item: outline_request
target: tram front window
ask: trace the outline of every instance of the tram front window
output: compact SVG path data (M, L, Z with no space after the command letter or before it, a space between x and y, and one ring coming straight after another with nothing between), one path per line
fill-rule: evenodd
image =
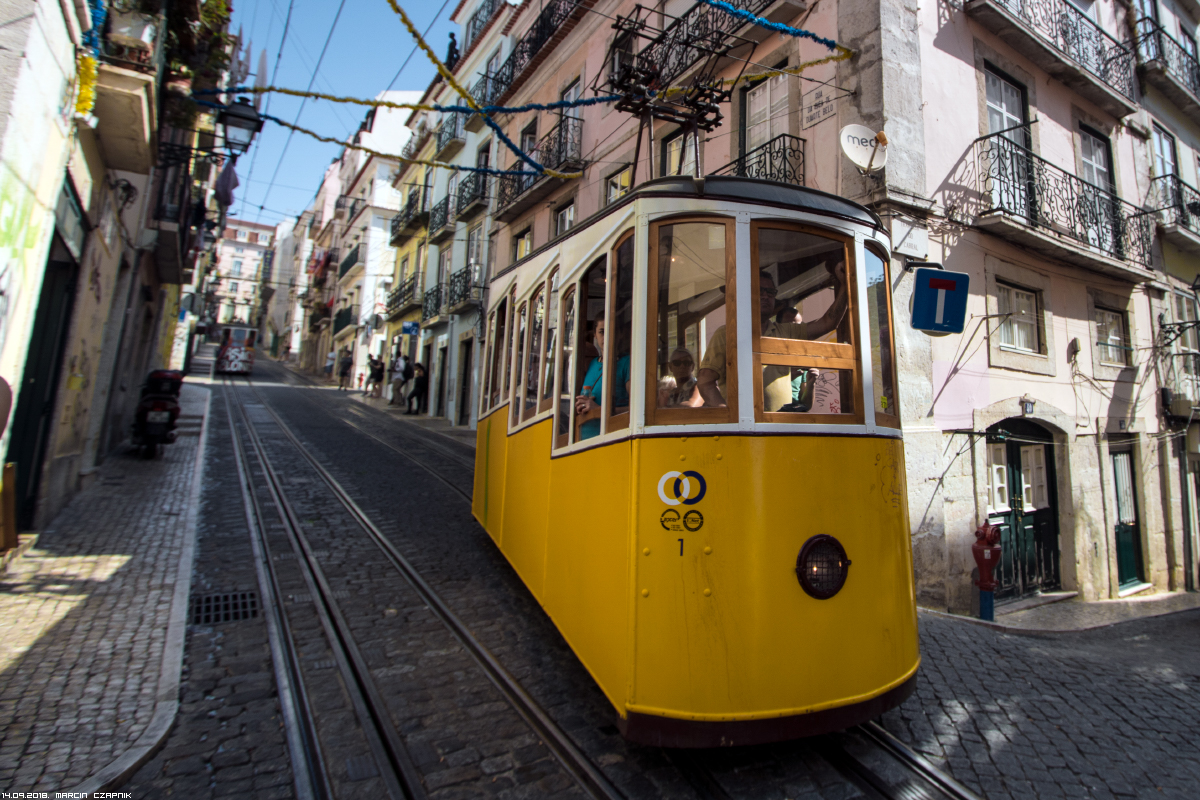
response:
M647 422L652 424L726 421L733 416L736 376L732 293L726 293L733 281L732 244L734 237L732 220L711 219L660 224L652 228L649 306L657 336L650 343L650 361L655 371L647 390Z
M753 281L759 312L753 326L756 342L753 348L761 361L762 381L756 392L763 413L771 415L769 421L804 421L794 414L844 415L856 413L857 360L855 355L852 304L848 288L851 283L847 241L802 230L753 225L752 247L756 260Z

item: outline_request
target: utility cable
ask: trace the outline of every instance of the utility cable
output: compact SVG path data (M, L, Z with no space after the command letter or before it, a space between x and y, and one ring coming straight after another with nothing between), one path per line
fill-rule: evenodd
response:
M415 45L412 49L385 90L385 92L391 90L410 61L419 49L419 46ZM450 0L444 0L443 4L425 30L422 36L427 37L438 19L445 10Z
M270 84L275 84L281 62L283 49L287 39L295 0L289 0L289 4L285 19L280 43L277 51L276 62L273 69ZM251 181L257 159L257 155L261 148L255 148L247 175L247 184ZM271 97L267 96L264 107L264 113L269 112Z

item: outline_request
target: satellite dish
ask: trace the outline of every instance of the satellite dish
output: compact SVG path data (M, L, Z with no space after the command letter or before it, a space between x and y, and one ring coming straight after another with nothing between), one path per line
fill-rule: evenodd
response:
M372 329L375 330L382 328L383 324L383 320L380 314L373 314L369 319L369 324Z
M882 169L887 163L887 137L882 131L876 132L862 125L849 125L841 129L839 137L844 153L859 169L865 175Z

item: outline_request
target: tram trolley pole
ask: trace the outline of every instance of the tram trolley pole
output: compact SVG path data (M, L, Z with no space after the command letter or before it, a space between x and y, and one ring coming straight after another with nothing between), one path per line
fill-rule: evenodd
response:
M976 541L972 546L972 554L978 567L978 578L974 583L979 589L979 619L994 622L994 591L998 584L993 575L993 571L999 564L1001 549L1000 545L1001 527L984 522L975 530Z

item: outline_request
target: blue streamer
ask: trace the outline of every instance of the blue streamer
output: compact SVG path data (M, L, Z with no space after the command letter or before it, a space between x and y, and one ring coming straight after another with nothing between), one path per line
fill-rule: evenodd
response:
M836 49L838 45L835 41L817 35L811 32L768 20L743 9L738 8L723 0L698 0L706 5L716 8L737 17L774 31L799 38L806 38L822 45L831 50Z
M100 34L104 26L107 14L107 10L103 0L89 0L88 4L92 20L92 27L83 34L82 40L83 46L91 50L93 55L98 58L101 56L101 45Z

